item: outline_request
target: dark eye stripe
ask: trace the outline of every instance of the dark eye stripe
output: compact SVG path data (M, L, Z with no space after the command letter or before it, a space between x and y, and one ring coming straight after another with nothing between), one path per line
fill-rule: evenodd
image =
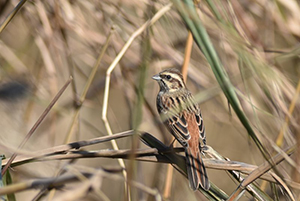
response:
M167 84L165 83L163 79L161 81L166 89L167 89Z
M181 74L177 72L170 72L172 73L166 72L162 72L164 73L160 73L160 77L163 79L161 81L163 82L166 89L168 88L171 89L176 89L185 88L185 84L183 80L183 78Z

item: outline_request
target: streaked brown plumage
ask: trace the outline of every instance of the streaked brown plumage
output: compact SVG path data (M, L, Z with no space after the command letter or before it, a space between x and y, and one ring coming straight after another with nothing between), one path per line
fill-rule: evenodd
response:
M160 87L160 90L157 97L157 109L163 121L171 133L185 149L188 177L190 186L193 190L197 190L200 184L203 189L207 191L210 187L210 185L206 172L201 155L202 147L206 144L205 133L201 111L198 105L196 104L192 95L185 85L182 74L176 69L172 68L163 71L151 78L157 81Z

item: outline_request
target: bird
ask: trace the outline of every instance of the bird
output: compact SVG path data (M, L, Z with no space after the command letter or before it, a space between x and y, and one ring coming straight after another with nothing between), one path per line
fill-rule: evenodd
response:
M187 170L187 174L190 188L194 191L198 189L200 185L204 190L208 191L210 187L210 184L204 164L202 159L203 149L206 144L205 128L204 126L200 108L194 99L193 95L191 93L187 88L182 75L176 68L169 68L151 77L158 82L160 89L157 96L156 103L157 109L162 121L170 132L175 138L185 149L185 154Z

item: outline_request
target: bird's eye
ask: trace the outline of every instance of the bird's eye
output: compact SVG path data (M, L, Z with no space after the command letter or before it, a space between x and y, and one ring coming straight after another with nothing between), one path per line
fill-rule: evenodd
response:
M169 80L172 78L170 77L172 76L168 75L165 77Z

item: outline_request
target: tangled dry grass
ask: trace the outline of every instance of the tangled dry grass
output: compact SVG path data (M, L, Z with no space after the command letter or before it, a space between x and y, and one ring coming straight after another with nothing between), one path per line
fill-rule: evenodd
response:
M299 200L300 165L299 148L300 137L299 118L300 101L298 97L300 89L299 73L300 3L294 0L232 1L209 0L196 2L187 1L139 1L135 0L105 1L60 1L50 0L46 1L23 1L17 6L18 1L0 1L0 74L0 105L1 121L0 150L8 159L14 152L17 156L9 170L13 180L3 179L4 185L0 192L8 200L31 200L202 200L206 199L216 200L237 198L241 200ZM187 71L187 87L194 93L201 107L207 131L208 150L205 162L210 180L213 184L210 192L191 192L179 162L181 158L161 144L157 139L168 145L172 139L160 122L155 107L155 99L158 89L151 76L168 67L176 67ZM37 121L67 80L71 82L42 120ZM187 43L189 34L194 37L194 43ZM182 64L189 59L188 65L182 68ZM149 138L145 131L158 139ZM25 137L26 141L22 147L18 148ZM9 159L1 161L4 167ZM145 144L140 141L140 136L144 137ZM165 163L173 163L175 168ZM191 56L187 54L191 47ZM193 12L194 5L197 13Z

